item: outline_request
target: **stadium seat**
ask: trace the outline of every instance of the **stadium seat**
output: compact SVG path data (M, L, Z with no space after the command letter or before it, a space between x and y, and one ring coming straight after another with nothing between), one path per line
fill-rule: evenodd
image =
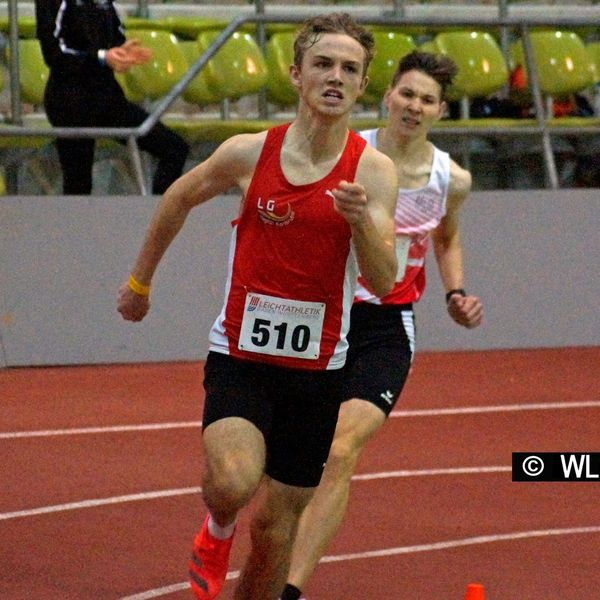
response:
M204 17L178 16L168 16L160 20L164 23L165 28L174 33L180 38L188 40L195 40L200 33L210 31L222 31L231 22L227 19ZM281 23L266 23L265 28L268 36L274 33L285 31L295 31L298 26L297 24ZM256 24L252 23L245 23L240 27L239 31L246 33L256 34Z
M529 34L541 92L546 96L555 97L563 97L580 91L594 84L590 57L581 39L574 32L558 31L536 31ZM510 50L513 67L520 65L524 68L525 81L527 81L527 65L525 59L522 41L513 42Z
M165 31L172 32L171 25L167 18L160 19L154 18L146 18L130 16L123 19L123 24L127 32L128 31L138 30Z
M589 56L581 39L573 32L561 31L538 30L529 32L529 37L539 88L544 104L537 115L538 121L544 124L545 131L541 134L547 172L550 182L558 178L552 175L552 154L562 152L565 156L577 152L579 138L589 140L586 134L597 134L600 130L600 119L591 117L569 116L554 117L553 99L567 99L573 94L579 93L593 84L592 66ZM514 75L519 67L521 82L524 90L514 95L523 102L532 103L536 96L532 96L528 79L528 68L522 40L518 40L510 46L510 59ZM575 137L572 128L577 128Z
M208 80L205 66L188 85L184 91L183 97L186 102L203 106L218 103L224 98L211 90ZM192 66L201 56L200 48L195 40L182 40L179 45L185 56L188 64L188 68Z
M369 82L366 93L359 101L364 104L379 104L385 92L388 88L401 58L416 48L416 44L411 36L393 31L374 30L373 34L375 41L376 53L369 67Z
M265 53L268 73L267 88L267 97L270 102L283 106L296 106L298 99L298 95L296 90L290 82L289 73L289 67L293 64L294 58L294 52L293 47L295 35L293 32L280 32L272 35L267 42Z
M435 39L433 39L419 44L418 49L421 51L436 54L440 52L435 42Z
M43 105L44 92L48 78L49 70L43 59L40 45L38 39L19 39L19 61L20 91L22 101L38 106Z
M208 63L205 68L207 80L211 90L222 97L232 100L236 100L244 96L255 94L267 83L268 73L265 59L260 49L250 33L235 32L216 53ZM218 36L218 32L210 31L199 33L197 40L201 52L205 52Z
M508 81L509 72L501 50L495 40L489 33L474 31L453 31L439 33L435 39L435 45L440 52L450 57L457 65L459 70L453 83L447 91L448 100L460 100L465 97L472 98L486 97L502 88Z
M593 72L593 77L596 84L600 81L600 41L586 43L586 51L590 60L590 65Z
M127 99L131 102L138 104L142 104L145 99L145 93L141 90L133 87L128 80L126 73L115 73L115 77L118 82L123 90Z
M202 90L203 96L207 92L227 104L231 101L235 102L241 98L255 95L266 83L268 76L266 63L263 55L253 38L249 33L235 32L208 62L199 75L207 82L207 89ZM214 118L182 119L167 115L162 121L179 133L192 145L217 144L234 135L241 133L253 133L261 131L273 125L273 121L261 120L254 117L244 118ZM215 40L219 32L200 32L197 41L199 52L205 52Z
M167 31L138 29L126 33L129 39L139 39L141 44L152 50L152 57L146 64L133 67L125 75L126 86L136 95L141 95L148 100L156 100L167 94L183 76L188 69L188 63L175 35Z
M521 129L524 125L535 126L535 122L531 120L506 118L502 117L472 118L470 112L471 102L476 99L484 99L496 92L501 91L508 82L509 72L504 56L494 37L487 32L467 30L452 30L438 33L432 41L420 46L422 50L446 55L458 65L458 72L453 83L446 91L446 100L460 103L460 117L443 119L436 124L432 131L443 137L441 143L450 149L455 158L462 157L461 163L464 168L471 169L476 158L481 171L489 172L491 177L495 177L497 152L501 146L493 130L500 128ZM457 135L451 130L458 131Z
M454 60L459 69L453 85L446 91L447 101L462 101L461 120L445 120L439 123L438 127L475 126L481 127L501 125L506 126L517 126L521 120L505 119L469 119L468 102L472 99L485 97L501 89L507 83L509 74L502 52L495 39L486 32L464 31L454 31L440 33L435 39L419 44L419 50L436 54L445 54Z
M396 25L392 26L388 25L367 25L367 28L374 34L378 32L387 33L393 32L408 36L414 39L418 38L427 34L427 27L423 25Z
M35 17L23 16L18 18L18 38L32 39L36 37L36 22ZM0 32L8 35L10 30L10 23L8 17L2 17L0 20Z
M198 36L201 32L212 31L222 31L228 25L228 21L224 19L194 17L172 16L167 16L164 20L170 31L179 37L186 40L196 40Z

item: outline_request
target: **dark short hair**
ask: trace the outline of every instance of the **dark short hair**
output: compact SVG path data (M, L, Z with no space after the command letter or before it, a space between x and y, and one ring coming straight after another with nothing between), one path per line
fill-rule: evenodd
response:
M372 33L358 23L347 13L331 13L314 17L305 21L302 27L298 32L294 44L294 64L299 67L302 62L305 51L314 45L324 33L338 33L345 34L359 42L364 49L365 57L363 63L363 76L367 74L368 67L374 55L375 42Z
M391 87L395 87L398 82L404 73L414 70L420 71L434 79L441 86L441 96L443 100L448 87L452 82L458 71L458 67L454 61L446 55L438 54L416 50L413 51L401 58L396 71L392 79Z

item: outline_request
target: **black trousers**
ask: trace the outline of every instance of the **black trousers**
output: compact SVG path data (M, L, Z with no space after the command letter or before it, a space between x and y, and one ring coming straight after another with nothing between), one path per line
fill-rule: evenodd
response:
M51 73L45 95L45 110L52 126L67 127L137 127L148 117L148 113L140 107L128 101L113 76L104 81L72 80L66 81ZM159 122L151 130L146 136L138 139L139 147L157 158L158 164L153 178L152 189L153 194L161 194L181 175L189 150L187 143L177 134ZM63 175L63 194L89 195L92 189L92 172L95 148L95 139L57 138L56 143Z

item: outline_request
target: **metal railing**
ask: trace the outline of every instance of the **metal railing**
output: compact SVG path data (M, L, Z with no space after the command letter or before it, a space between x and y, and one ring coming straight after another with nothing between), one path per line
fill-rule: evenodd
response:
M469 19L440 15L431 15L426 18L408 18L404 16L403 1L397 1L393 12L386 12L378 17L356 17L362 24L396 27L409 26L452 27L457 26L473 28L484 27L496 27L505 30L518 28L521 33L536 117L536 124L514 128L490 127L443 127L431 131L460 136L486 135L497 136L539 136L542 146L548 186L557 190L559 183L552 145L551 136L600 134L600 127L571 127L549 128L547 121L529 34L529 27L540 25L551 25L555 27L576 27L589 26L589 20L572 15L562 18L559 23L542 18L525 20L505 14L487 18ZM111 138L126 139L135 176L141 194L148 195L137 139L147 134L196 76L236 30L246 23L256 23L259 30L269 23L302 23L307 15L279 14L274 17L260 11L253 15L239 15L232 20L178 82L155 106L145 121L139 127L127 128L31 127L15 124L0 127L0 137L26 137ZM9 0L11 57L10 63L13 121L20 123L20 101L18 61L18 33L16 0ZM500 0L500 5L506 5L505 1ZM314 15L323 11L315 10Z

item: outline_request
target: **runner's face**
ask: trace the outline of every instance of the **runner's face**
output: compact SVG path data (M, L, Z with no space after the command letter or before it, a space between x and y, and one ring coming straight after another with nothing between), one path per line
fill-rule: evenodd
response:
M441 99L441 87L432 77L418 70L412 70L403 74L393 89L388 90L384 97L384 102L389 112L389 120L405 134L411 136L428 132L433 124L442 116L445 109L445 104Z
M363 76L363 67L365 52L359 42L345 34L327 33L321 35L317 42L306 50L303 57L301 68L291 66L291 82L297 87L301 100L314 110L334 116L348 113L352 108L358 96L362 94L366 86L367 78Z

